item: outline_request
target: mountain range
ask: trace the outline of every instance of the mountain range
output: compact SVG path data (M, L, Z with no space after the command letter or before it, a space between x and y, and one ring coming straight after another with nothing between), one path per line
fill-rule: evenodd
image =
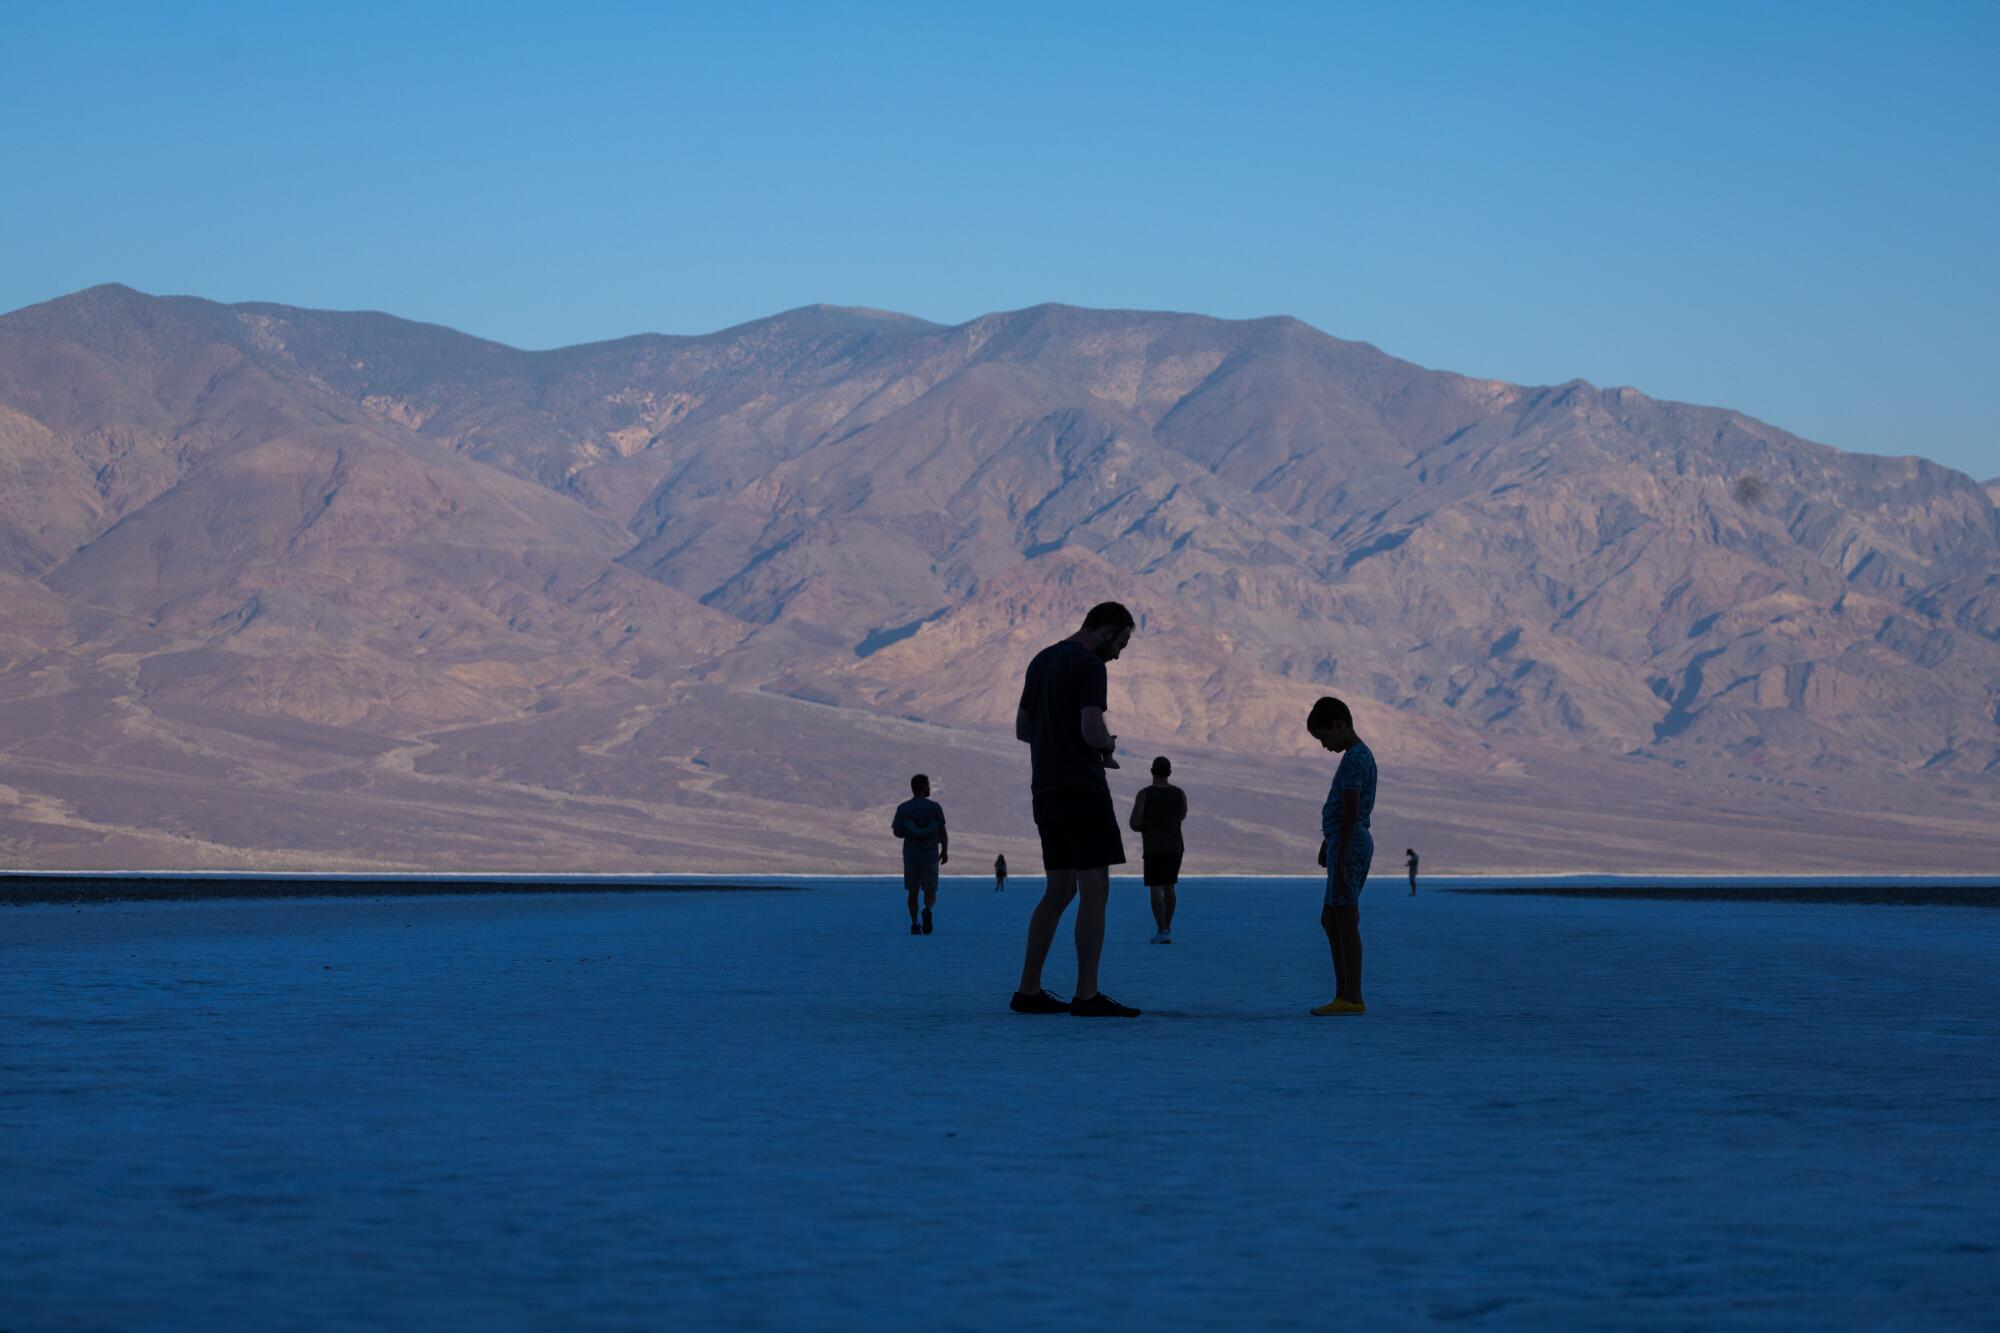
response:
M1022 665L1107 596L1133 607L1141 627L1110 678L1123 801L1152 751L1170 753L1192 801L1190 868L1309 872L1328 765L1300 725L1316 695L1347 697L1383 768L1378 843L1419 846L1436 870L1990 870L2000 777L2000 488L1920 458L1844 454L1736 413L1578 382L1529 387L1429 370L1290 320L1040 307L945 326L882 311L812 306L701 337L649 336L532 352L389 316L154 296L108 285L0 316L0 856L9 866L867 870L895 864L887 819L913 770L931 771L967 860L1037 863L1012 715Z

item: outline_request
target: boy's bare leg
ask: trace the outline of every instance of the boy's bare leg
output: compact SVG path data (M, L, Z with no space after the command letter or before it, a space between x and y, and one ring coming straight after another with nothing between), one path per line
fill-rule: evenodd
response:
M1086 1000L1098 994L1098 970L1104 938L1106 905L1108 901L1109 867L1074 871L1078 905L1075 932L1077 956L1077 977L1076 1000Z
M1174 884L1169 884L1159 891L1161 900L1163 904L1162 929L1170 933L1176 906L1176 888Z
M1321 924L1328 940L1336 983L1335 998L1347 998L1348 986L1346 973L1345 944L1338 915L1339 909L1328 906L1322 909Z
M1341 952L1344 956L1344 981L1339 996L1355 1003L1362 1003L1362 944L1358 924L1358 906L1333 908L1338 921Z
M1077 872L1070 870L1047 871L1047 883L1043 897L1034 908L1029 925L1026 955L1018 991L1025 995L1035 995L1043 989L1042 970L1062 916L1077 892Z

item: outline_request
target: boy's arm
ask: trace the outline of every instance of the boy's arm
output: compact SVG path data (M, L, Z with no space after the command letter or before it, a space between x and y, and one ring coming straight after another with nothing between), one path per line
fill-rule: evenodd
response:
M1334 866L1335 874L1344 881L1348 857L1358 823L1359 791L1352 789L1342 792Z

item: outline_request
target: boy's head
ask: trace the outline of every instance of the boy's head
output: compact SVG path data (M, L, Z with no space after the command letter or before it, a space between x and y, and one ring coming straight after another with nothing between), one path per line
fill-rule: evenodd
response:
M926 774L919 773L911 777L910 784L913 796L920 797L928 797L930 793L930 782Z
M1328 750L1342 752L1348 749L1357 739L1350 710L1344 702L1332 696L1324 696L1316 701L1309 713L1306 724L1308 732Z

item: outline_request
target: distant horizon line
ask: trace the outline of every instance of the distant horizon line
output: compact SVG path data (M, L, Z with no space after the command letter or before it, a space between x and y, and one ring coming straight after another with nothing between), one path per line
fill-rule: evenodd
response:
M160 870L44 870L0 868L0 881L39 878L88 879L202 879L364 881L403 882L455 880L564 883L627 882L667 883L721 879L843 881L900 880L900 871L800 872L749 870L680 871L399 871L188 869ZM1420 872L1420 883L1450 883L1601 880L1686 880L1745 887L1770 884L1939 881L2000 887L2000 873L1932 872L1846 872L1780 871L1756 873L1665 870L1613 871L1540 871ZM1324 874L1224 871L1181 875L1180 882L1212 880L1320 881ZM995 877L988 871L941 874L941 880L989 881ZM1384 885L1405 882L1400 862L1395 862L1379 876ZM1138 869L1122 874L1113 866L1113 879L1137 877ZM1042 872L1024 871L1008 878L1038 878Z

